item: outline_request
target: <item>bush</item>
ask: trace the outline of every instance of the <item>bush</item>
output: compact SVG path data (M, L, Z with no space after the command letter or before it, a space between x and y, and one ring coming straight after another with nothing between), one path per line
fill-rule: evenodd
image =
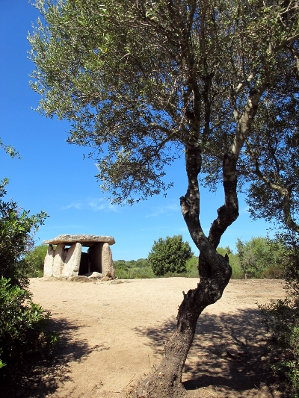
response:
M260 306L262 313L264 322L269 332L271 332L272 338L270 342L270 349L281 359L273 365L273 370L283 376L288 383L290 387L293 397L299 397L299 236L289 234L280 236L280 243L284 240L282 258L284 276L286 283L287 296L285 300L279 300L266 305Z
M5 202L1 199L6 193L5 187L9 181L5 180L0 183L0 276L11 280L12 285L18 284L24 287L28 282L28 275L34 271L34 263L28 257L32 250L34 244L33 237L33 233L38 229L41 224L42 226L47 215L44 211L36 215L29 216L29 211L22 210L14 201Z
M193 254L190 246L188 242L182 242L182 235L172 237L168 237L164 240L160 237L158 241L155 241L151 251L148 257L148 262L152 269L155 275L161 276L167 273L179 273L186 272L186 261L191 258L192 258Z
M26 263L31 265L30 266L27 274L28 276L29 277L43 277L44 260L48 249L48 245L40 245L36 247L25 257L25 259Z
M8 363L12 363L16 361L21 361L24 355L35 351L39 351L46 348L51 350L55 346L58 336L53 332L47 331L47 327L49 322L50 313L43 311L42 307L32 302L30 293L26 290L17 285L12 285L10 280L2 277L0 280L0 350L1 357L0 362L0 367L4 366Z
M42 307L32 302L30 293L26 288L28 284L28 276L34 269L33 257L29 258L34 244L33 237L34 233L44 221L47 216L45 211L29 217L29 211L22 210L14 201L5 202L3 198L6 194L5 186L9 183L5 178L0 184L0 369L4 368L1 377L5 371L5 366L10 365L14 366L30 354L45 348L53 348L58 339L57 334L47 330L50 314L43 311ZM18 155L17 151L8 146L4 146L0 139L0 145L13 157Z
M142 259L134 260L129 261L121 260L114 261L114 265L116 277L120 279L130 279L151 278L155 277L151 267L148 264L147 259Z
M263 278L272 279L281 279L284 277L284 273L283 269L280 265L274 264L275 265L271 265L263 272L262 276Z
M268 238L256 237L247 242L243 243L239 238L237 241L237 247L240 265L246 280L249 277L256 278L269 277L274 276L274 279L283 273L278 271L280 268L282 272L282 262L284 246L281 241L277 240L273 241Z
M299 397L299 302L298 298L295 300L288 298L287 299L274 302L260 307L263 316L263 320L266 325L268 332L270 331L272 335L272 339L270 342L270 350L276 354L281 359L272 366L275 373L277 373L284 377L289 384L294 397Z
M33 234L44 221L47 215L43 212L29 217L29 211L22 210L13 200L6 202L2 199L6 193L4 188L8 180L4 180L0 185L0 357L0 369L8 365L15 366L16 363L22 363L23 358L35 352L39 352L43 349L53 348L58 338L56 334L47 330L50 314L43 311L42 307L32 302L30 293L27 289L28 283L28 278L35 270L35 256L32 251L33 245Z
M193 256L186 261L186 272L184 275L185 277L192 278L197 278L199 277L198 270L198 257L193 255Z

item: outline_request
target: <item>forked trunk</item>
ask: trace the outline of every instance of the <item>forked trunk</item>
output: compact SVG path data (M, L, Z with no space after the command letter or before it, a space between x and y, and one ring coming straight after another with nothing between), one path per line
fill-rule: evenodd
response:
M192 238L200 251L198 268L200 279L196 289L190 290L185 294L177 315L177 329L165 347L164 357L156 370L149 378L144 381L137 391L138 398L155 397L159 398L184 396L186 392L182 384L182 373L185 362L194 337L197 321L199 316L205 307L216 302L222 296L223 292L229 281L232 272L227 259L218 254L216 250L223 232L238 216L238 204L236 196L235 157L226 156L224 162L225 178L228 172L230 178L224 180L224 189L226 196L225 205L218 210L218 216L212 225L208 239L203 233L199 219L199 191L197 177L201 167L201 153L199 147L193 146L186 149L186 166L189 184L186 195L180 199L182 212Z
M196 289L189 290L187 294L184 293L184 298L179 308L177 319L177 329L165 347L164 356L158 367L152 375L142 383L137 392L137 396L140 398L154 397L158 398L167 397L181 397L185 395L186 391L182 384L182 373L185 362L194 337L197 321L199 316L205 307L216 302L222 295L224 289L229 281L231 274L231 268L224 258L219 260L222 264L217 267L219 272L211 278L202 278Z

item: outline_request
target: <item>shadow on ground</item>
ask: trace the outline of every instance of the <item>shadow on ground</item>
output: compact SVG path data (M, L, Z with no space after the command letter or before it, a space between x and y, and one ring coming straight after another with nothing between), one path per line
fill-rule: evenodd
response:
M271 370L271 364L273 359L267 349L266 331L261 322L260 310L250 308L231 313L216 315L203 313L199 318L193 343L188 355L183 374L183 382L187 390L193 390L209 388L216 393L210 396L237 396L241 397L258 396L273 396L278 393L275 388L277 382ZM158 328L141 328L135 329L137 334L146 335L149 340L148 345L154 350L155 354L163 354L163 348L166 341L172 336L176 326L176 321L173 316ZM266 395L262 395L261 391L266 391Z
M91 347L87 341L74 339L74 334L79 327L64 319L52 319L50 326L51 330L58 332L60 339L52 354L43 356L37 353L27 357L25 361L10 367L8 366L1 369L0 380L0 398L10 398L17 397L24 398L32 397L36 398L43 397L56 391L59 384L72 380L68 370L70 361L80 361L89 355L92 351L97 350L108 349L99 345Z

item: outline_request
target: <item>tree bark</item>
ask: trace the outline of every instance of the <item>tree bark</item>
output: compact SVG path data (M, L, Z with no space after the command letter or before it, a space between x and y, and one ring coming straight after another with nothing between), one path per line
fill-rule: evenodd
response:
M177 315L177 327L175 333L165 346L164 357L155 372L141 384L137 392L138 398L153 397L182 397L186 392L182 384L182 373L185 362L194 337L197 321L203 309L220 299L231 276L231 268L228 263L228 259L218 254L216 248L219 242L219 231L223 231L238 217L238 205L236 191L236 178L235 173L236 163L234 158L225 156L224 163L224 189L226 197L226 202L218 211L218 218L213 222L209 238L205 236L201 227L199 217L199 190L197 177L201 169L201 152L199 147L195 145L186 148L186 167L188 179L188 189L186 195L180 198L182 212L192 238L200 251L199 268L200 281L195 289L190 290L185 294Z

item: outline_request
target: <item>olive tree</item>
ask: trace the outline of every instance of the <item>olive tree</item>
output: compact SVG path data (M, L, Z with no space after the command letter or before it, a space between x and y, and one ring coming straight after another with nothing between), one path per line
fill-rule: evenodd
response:
M130 204L153 195L166 192L172 185L165 174L165 167L184 155L188 182L187 191L180 199L181 211L193 241L200 252L198 267L200 280L196 288L185 293L177 315L177 329L165 346L165 355L154 373L141 385L136 395L145 396L173 397L184 394L181 378L185 361L193 339L198 318L204 308L220 299L232 273L228 258L218 254L216 249L224 232L239 217L237 189L241 151L252 130L252 125L260 102L268 89L277 85L281 75L293 66L293 58L289 49L298 36L298 6L296 1L243 1L231 2L224 0L116 0L79 0L49 1L38 0L36 4L42 15L29 39L31 46L30 56L35 64L31 86L41 97L37 111L46 116L69 120L71 124L69 142L90 147L92 156L97 162L102 189L111 193L113 203ZM207 236L203 231L200 220L199 182L205 175L208 186L221 182L224 193L224 203L218 210Z

